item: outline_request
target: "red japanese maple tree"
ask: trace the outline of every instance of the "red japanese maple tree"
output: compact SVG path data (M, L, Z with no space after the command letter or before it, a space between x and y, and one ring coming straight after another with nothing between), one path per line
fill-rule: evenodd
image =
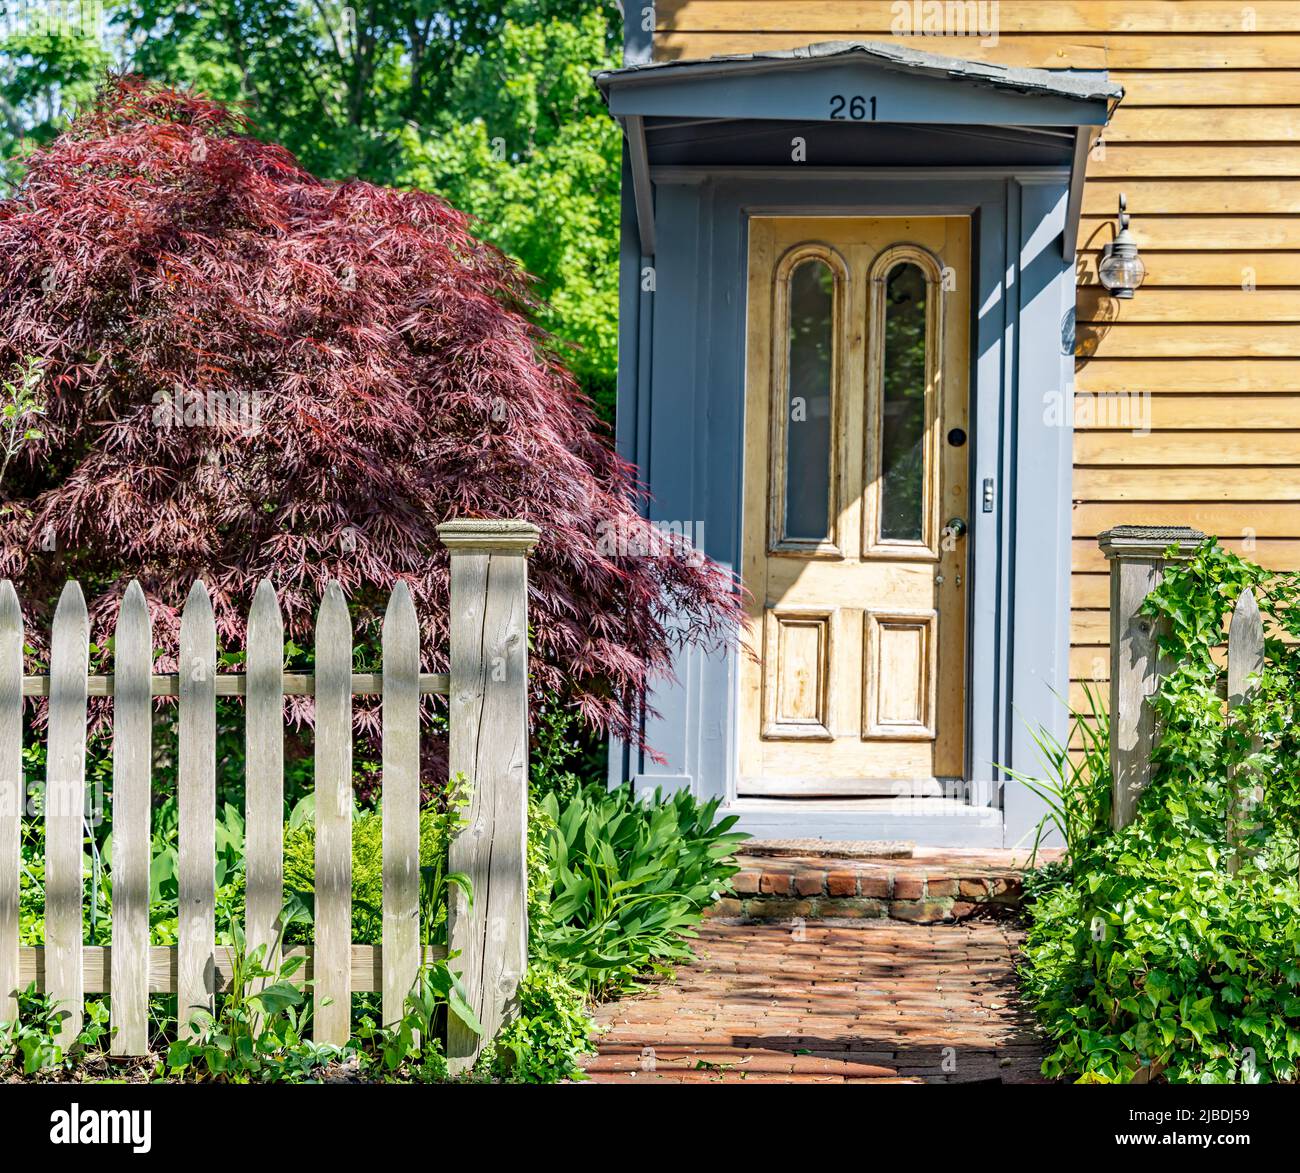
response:
M469 219L433 194L319 180L303 171L286 151L248 136L241 115L209 100L126 77L109 81L96 104L51 146L32 155L20 186L0 207L0 370L35 355L44 362L42 432L8 467L0 526L0 575L14 579L30 620L46 616L65 578L78 577L88 589L95 640L110 636L126 580L138 576L150 598L160 645L174 646L181 602L195 577L212 590L223 646L242 648L246 610L259 579L270 577L280 593L288 635L309 647L315 608L326 581L337 577L356 608L359 633L371 630L395 581L409 582L422 620L426 669L445 663L448 567L434 527L452 516L511 517L535 521L542 535L530 565L535 687L564 694L594 726L636 740L648 683L669 671L676 642L726 639L739 611L731 574L654 530L638 515L635 471L613 453L591 408L530 316L528 279L507 257L474 237ZM35 622L29 641L41 648L44 624Z

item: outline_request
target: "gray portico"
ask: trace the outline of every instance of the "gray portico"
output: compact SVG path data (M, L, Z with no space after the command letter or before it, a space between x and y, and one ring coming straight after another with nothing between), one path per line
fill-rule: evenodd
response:
M961 424L933 440L944 461L960 458L960 563L949 563L948 527L933 541L935 581L960 592L961 625L945 618L939 603L937 629L964 646L934 658L925 681L943 705L960 705L959 768L934 769L914 788L822 787L820 793L757 794L741 772L747 666L742 652L682 653L675 683L657 689L645 735L664 763L621 744L611 751L611 780L721 795L746 830L775 837L895 838L954 845L1014 844L1038 818L1037 802L1016 784L1004 786L995 764L1037 771L1030 725L1065 733L1068 657L1075 249L1083 176L1090 145L1122 92L1102 75L998 68L885 45L836 43L783 53L633 65L596 76L611 112L625 127L617 442L621 454L636 463L651 491L650 517L693 534L711 557L741 572L746 564L747 487L754 481L753 390L756 354L752 227L798 217L823 224L922 225L951 220L969 224L969 288L962 288L962 352L950 347L948 383L967 388ZM847 595L797 617L809 629L825 611L824 640L844 649ZM862 754L864 777L888 747L866 732L833 752ZM932 645L936 627L917 621L923 648ZM903 567L915 579L924 549Z

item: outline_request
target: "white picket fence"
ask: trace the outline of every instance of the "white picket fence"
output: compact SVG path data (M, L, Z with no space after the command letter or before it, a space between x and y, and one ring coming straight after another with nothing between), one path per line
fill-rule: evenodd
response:
M450 868L471 877L472 900L454 888L449 898L449 940L470 1001L485 1030L480 1038L451 1019L446 1045L453 1071L465 1069L508 1016L526 964L527 624L526 556L537 540L537 528L522 522L461 520L438 527L451 556L450 675L420 674L418 621L409 590L403 582L391 594L383 625L381 674L353 674L353 633L343 591L331 582L317 612L314 674L285 673L282 617L272 583L259 585L249 615L245 672L218 672L213 612L207 589L195 582L182 613L177 675L153 675L153 643L147 602L138 582L123 597L115 634L112 676L88 676L89 622L80 585L68 581L53 618L49 676L24 676L22 610L11 582L0 583L0 1021L16 1015L16 995L33 982L68 1012L60 1038L71 1041L81 1027L86 993L109 993L113 1053L132 1056L147 1052L149 994L175 993L182 1023L229 985L230 950L215 943L216 696L243 696L246 716L246 947L274 946L283 900L283 712L286 693L315 697L315 935L295 980L312 979L314 1038L337 1045L349 1039L351 992L381 991L384 1022L397 1021L422 964L419 917L419 710L421 693L448 695L450 770L470 783L468 826L451 846ZM382 695L382 946L351 942L352 696ZM178 945L151 946L149 919L152 707L157 696L178 696ZM84 945L83 910L87 697L112 696L113 748L111 948ZM19 946L20 821L23 813L23 697L48 697L44 946Z

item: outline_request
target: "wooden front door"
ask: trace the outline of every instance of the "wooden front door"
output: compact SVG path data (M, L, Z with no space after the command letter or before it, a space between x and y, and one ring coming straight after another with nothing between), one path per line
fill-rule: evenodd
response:
M967 566L970 221L965 217L755 217L750 220L743 561L744 582L752 596L741 672L740 793L756 795L878 795L933 793L939 780L963 777Z

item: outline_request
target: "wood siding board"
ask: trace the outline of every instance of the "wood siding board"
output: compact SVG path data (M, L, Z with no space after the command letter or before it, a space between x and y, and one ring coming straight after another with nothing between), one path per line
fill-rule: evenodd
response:
M1230 0L1076 0L1072 2L1030 3L1002 0L998 21L1000 35L1029 34L1112 33L1193 34L1246 32L1243 4ZM894 31L900 13L909 13L893 0L659 0L655 7L656 33L745 32L758 28L773 32L824 33L852 29L855 36L889 37ZM1256 33L1293 33L1300 25L1300 5L1290 0L1271 0L1252 6L1253 28Z
M936 54L1019 67L1128 70L1177 69L1300 69L1300 34L1151 34L1062 36L1002 33L995 38L932 36L889 36L890 43ZM869 31L850 25L846 28L821 30L813 36L806 32L728 31L690 33L665 30L655 35L655 59L661 61L793 49L818 41L845 41L871 39Z

